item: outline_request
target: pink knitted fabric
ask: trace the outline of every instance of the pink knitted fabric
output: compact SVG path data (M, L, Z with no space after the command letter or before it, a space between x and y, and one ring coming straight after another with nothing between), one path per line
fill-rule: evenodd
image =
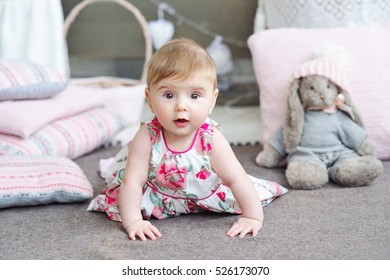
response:
M350 93L352 92L352 88L349 80L342 66L339 65L338 62L333 59L326 56L321 57L317 58L304 63L296 68L293 74L294 79L311 75L318 75L323 76L327 78L346 91Z

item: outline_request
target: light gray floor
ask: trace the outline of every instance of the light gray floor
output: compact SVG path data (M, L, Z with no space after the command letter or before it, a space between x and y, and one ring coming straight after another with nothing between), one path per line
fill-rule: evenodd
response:
M233 215L209 213L182 216L175 218L153 222L163 234L162 238L153 242L130 241L119 223L109 220L106 214L86 211L88 202L72 204L55 204L39 206L2 209L0 213L2 224L0 228L0 259L99 259L180 260L230 259L234 260L279 259L283 260L318 259L351 259L355 260L378 259L390 260L390 162L384 162L384 174L369 187L351 188L341 188L331 183L318 191L290 191L264 208L265 218L264 226L258 237L236 238L229 238L224 234L237 217ZM269 170L257 167L254 163L254 159L261 146L234 147L234 151L248 173L255 176L285 184L284 169L278 168ZM111 147L75 160L83 169L93 185L96 196L104 185L98 175L98 165L99 159L113 156L119 148Z

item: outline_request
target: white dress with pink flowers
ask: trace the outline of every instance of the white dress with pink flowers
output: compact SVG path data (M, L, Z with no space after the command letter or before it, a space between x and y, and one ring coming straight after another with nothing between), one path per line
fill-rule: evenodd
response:
M229 187L224 184L211 167L210 156L212 144L213 131L220 125L208 118L205 123L199 128L189 149L183 152L177 152L170 150L165 141L164 134L158 121L155 117L153 120L145 124L149 132L152 145L148 179L143 188L143 194L141 204L142 215L146 219L153 217L160 219L176 216L181 214L194 213L205 211L223 212L240 214L241 210ZM107 173L106 186L102 193L91 201L88 210L106 212L111 220L121 221L120 213L118 205L118 197L127 157L128 148L124 147L116 156ZM277 197L286 193L287 189L274 182L260 179L249 176L255 185L264 207Z

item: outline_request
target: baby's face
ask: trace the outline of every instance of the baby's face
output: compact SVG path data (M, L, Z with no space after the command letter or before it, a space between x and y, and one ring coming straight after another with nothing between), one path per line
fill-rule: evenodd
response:
M160 123L164 128L165 133L174 136L183 136L192 135L205 121L207 117L211 112L214 107L218 93L218 89L214 89L214 85L212 77L209 73L198 71L191 75L185 79L170 78L164 79L146 89L146 95L150 109L156 116Z

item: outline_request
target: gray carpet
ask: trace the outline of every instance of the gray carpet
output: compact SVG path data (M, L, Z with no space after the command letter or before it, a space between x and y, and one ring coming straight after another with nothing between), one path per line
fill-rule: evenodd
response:
M130 241L119 223L111 221L102 213L86 212L88 201L74 204L57 204L29 207L18 207L0 210L0 217L2 224L0 230L0 259L27 259L163 259L193 259L279 259L283 260L298 259L390 259L390 162L384 162L384 173L372 186L357 188L340 188L332 183L317 191L292 191L277 199L264 209L265 219L264 226L258 237L229 238L224 234L237 217L232 215L209 213L190 215L154 222L164 236L156 241ZM257 167L254 163L254 158L261 148L260 146L233 147L236 154L249 174L285 184L283 169L265 169ZM103 186L103 181L97 176L99 159L113 156L119 147L110 147L75 160L83 169L93 185L96 196Z

